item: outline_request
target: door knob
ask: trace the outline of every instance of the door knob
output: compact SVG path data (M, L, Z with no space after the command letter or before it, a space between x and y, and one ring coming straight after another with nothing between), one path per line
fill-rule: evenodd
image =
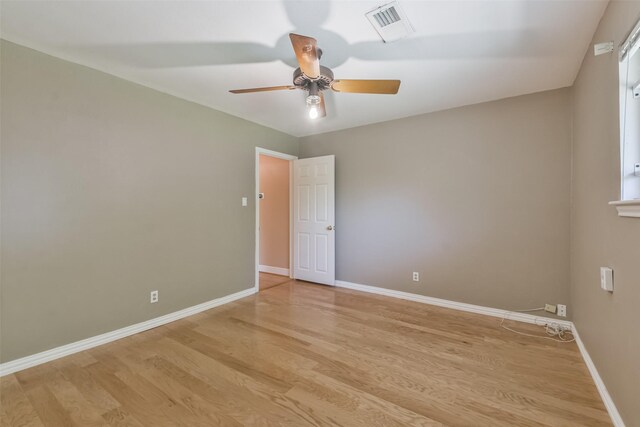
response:
M332 225L328 225L330 226L327 226L327 230L332 231L330 230L334 230L334 227Z

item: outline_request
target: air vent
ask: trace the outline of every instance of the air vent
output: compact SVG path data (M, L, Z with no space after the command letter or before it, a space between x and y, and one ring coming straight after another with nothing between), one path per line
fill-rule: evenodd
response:
M401 39L415 31L397 1L395 1L379 7L367 13L366 16L384 42L392 42Z
M380 12L373 14L373 16L377 22L380 27L384 27L391 24L401 20L394 6L393 6Z

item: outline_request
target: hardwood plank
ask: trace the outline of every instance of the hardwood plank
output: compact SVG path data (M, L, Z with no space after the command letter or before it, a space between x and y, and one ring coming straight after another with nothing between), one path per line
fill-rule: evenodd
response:
M225 406L225 412L245 425L261 424L286 425L299 425L300 421L297 417L293 417L270 404L271 399L278 395L278 391L272 389L242 372L234 370L219 362L193 349L186 347L175 341L167 339L162 341L163 357L175 365L171 371L174 379L181 382L195 393L208 400Z
M135 389L120 378L113 372L96 364L87 368L100 385L118 400L122 408L129 413L134 414L138 420L144 420L144 424L159 425L188 425L188 423L182 423L173 410L174 402L166 398L149 398L146 394L150 391L147 387L142 387Z
M53 394L72 420L78 425L83 426L108 426L108 423L102 418L100 409L92 405L84 397L70 382L62 380L56 380L48 383L48 387Z
M39 418L45 426L80 426L72 420L69 413L57 400L48 388L47 386L41 385L30 388L26 393L26 394L38 415Z
M65 377L83 396L87 401L101 413L107 413L120 407L119 402L95 381L88 370L77 366L66 366L60 370Z
M343 289L311 284L277 276L268 280L281 282L253 296L136 335L2 378L0 382L0 426L43 426L104 425L119 426L302 425L389 426L415 425L532 426L601 426L612 425L575 343L559 343L515 334L500 328L498 319ZM529 333L540 333L537 326L513 323L514 327Z
M111 410L101 415L111 426L116 427L141 427L144 425L141 423L123 409L119 407Z
M38 416L37 412L24 393L15 375L11 375L0 378L0 405L2 409L0 416L2 419L2 425L15 426L32 426L34 427L43 425Z
M289 277L285 276L269 273L259 272L259 287L260 291L263 291L285 283L291 280Z

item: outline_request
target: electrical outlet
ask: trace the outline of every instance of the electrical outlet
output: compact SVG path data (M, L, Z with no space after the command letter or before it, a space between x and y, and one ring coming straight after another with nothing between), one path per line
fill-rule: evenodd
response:
M639 177L640 177L640 163L635 163L634 166L634 176Z
M545 311L556 314L556 306L552 304L545 304Z
M150 292L150 303L157 303L159 300L159 292L156 290Z
M557 307L557 315L561 317L566 317L567 313L566 312L566 305L558 304Z
M419 273L417 272L413 272L413 281L418 282L419 282Z

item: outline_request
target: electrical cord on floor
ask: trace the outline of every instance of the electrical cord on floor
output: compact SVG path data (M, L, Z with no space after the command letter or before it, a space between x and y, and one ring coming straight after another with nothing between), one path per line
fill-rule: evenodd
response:
M535 325L544 327L547 336L536 335L523 332L512 329L509 327L504 325L505 320L509 320L509 314L513 312L518 312L522 313L540 311L542 311L546 308L542 307L540 308L521 310L515 310L507 313L502 319L500 325L501 328L520 335L537 338L547 339L558 342L567 343L575 341L572 331L549 319L549 322L539 323L538 319L535 320Z

